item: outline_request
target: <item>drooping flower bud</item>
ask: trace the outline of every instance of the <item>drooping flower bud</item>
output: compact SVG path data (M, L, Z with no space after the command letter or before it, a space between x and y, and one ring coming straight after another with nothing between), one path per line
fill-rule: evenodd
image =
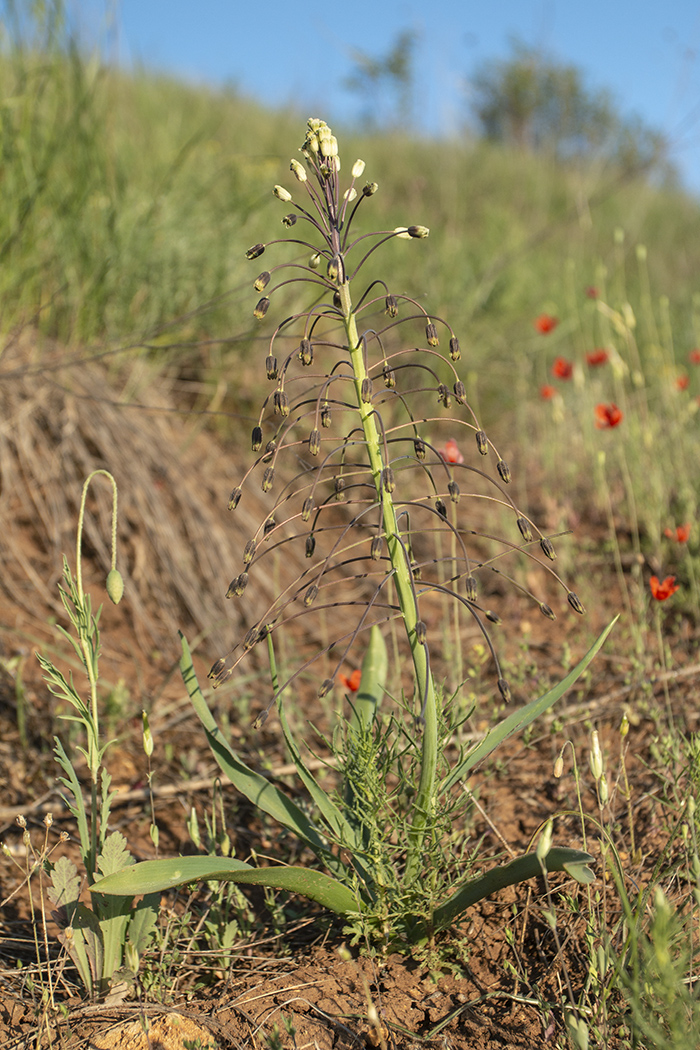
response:
M259 243L247 250L246 254L246 258L250 260L256 259L264 253L266 245Z
M556 616L550 606L540 601L539 606L540 612L547 618L551 620L555 620Z
M270 271L263 271L256 280L254 284L254 289L258 292L262 292L266 287L270 280L271 276Z
M418 460L423 461L426 457L426 448L425 443L421 437L414 437L413 441L415 454Z
M251 443L253 453L259 451L262 446L263 434L262 428L257 424L253 429Z
M310 434L308 444L310 454L314 456L318 455L320 451L321 441L320 431L315 427Z
M426 338L429 346L435 347L439 345L439 341L437 329L434 323L428 322L426 326Z
M488 454L488 442L486 433L482 430L477 430L475 436L478 450L480 454L484 456Z
M299 359L303 365L308 366L312 364L313 360L313 348L311 342L307 337L303 337L300 343L300 347L298 355Z
M374 195L377 191L379 187L376 182L371 182L366 184L363 188L362 192L364 196L368 197Z
M289 213L283 217L281 221L283 225L288 228L291 228L296 225L297 220L297 216L293 213Z
M523 538L526 542L530 542L533 537L529 522L523 516L519 516L516 521L517 526Z
M467 601L472 602L476 602L477 598L477 586L475 578L471 575L468 575L465 579L465 588Z
M264 473L261 486L264 493L270 491L274 483L275 471L273 467L267 467Z
M370 552L370 557L374 560L380 560L382 554L383 544L383 540L382 536L378 535L372 538Z
M454 362L461 360L461 351L459 343L457 337L451 337L449 345L449 349L451 360Z
M320 266L321 258L321 253L315 253L309 258L308 265L311 269L316 269Z
M454 385L454 392L455 398L458 404L462 405L466 403L466 389L464 384L461 380L457 380Z
M396 318L398 314L398 304L395 296L391 294L387 294L385 301L385 311L387 315L393 318Z
M508 703L512 699L512 695L509 684L505 678L499 678L497 683L499 691L505 702Z
M273 189L274 195L280 200L286 203L292 200L292 196L290 192L283 187L279 185L275 185Z
M383 375L385 387L388 389L395 389L396 385L396 375L393 369L391 369L387 362L383 367Z
M108 595L113 604L118 605L124 593L124 582L120 572L115 568L110 570L106 579L105 587Z
M263 535L266 536L275 528L276 522L274 514L271 514L265 521L263 527Z
M248 582L248 572L243 572L231 581L227 590L225 597L229 599L234 596L240 597L243 594Z
M315 538L313 534L308 534L305 545L305 554L306 558L311 558L313 555L315 550L316 542Z
M372 381L368 376L362 379L361 388L361 401L367 404L372 402Z
M444 502L441 498L437 498L435 504L435 508L437 512L442 518L447 519L447 513L446 506Z
M450 481L448 484L448 492L453 503L459 503L460 497L460 490L458 484L454 481Z
M263 319L268 311L270 304L270 299L266 297L262 297L258 302L253 312L255 319Z
M244 549L243 560L244 565L247 565L251 563L255 555L257 547L256 541L251 539L246 544Z
M268 380L276 380L278 377L278 366L277 357L270 355L268 355L265 362L266 372Z
M309 497L303 502L302 513L302 521L307 522L310 517L314 507L314 503L313 498Z
M574 611L581 615L585 614L585 609L582 603L576 594L571 590L567 595L567 600Z
M311 584L305 593L303 600L304 605L308 607L311 605L318 595L319 589L316 584Z
M231 492L228 503L228 510L235 510L239 503L241 498L242 493L242 489L238 487Z
M550 560L554 561L556 558L556 553L553 545L550 539L546 537L542 537L540 540L540 546L543 552Z
M443 404L445 408L449 409L451 405L451 396L446 384L440 383L437 388L438 396L438 402Z
M290 163L290 169L297 180L301 183L307 182L307 172L301 163L297 159L292 159Z
M500 476L504 483L506 484L510 483L511 479L511 473L509 468L506 462L502 459L500 459L497 464L497 469Z
M423 620L417 620L415 627L416 640L418 644L425 645L427 640L427 626Z
M278 388L274 393L273 398L274 410L283 417L287 417L289 414L289 401L286 392Z
M387 466L384 469L381 476L382 486L385 491L390 494L395 490L395 481L393 469Z
M429 237L429 228L421 225L411 225L407 230L409 237L413 238L422 239Z

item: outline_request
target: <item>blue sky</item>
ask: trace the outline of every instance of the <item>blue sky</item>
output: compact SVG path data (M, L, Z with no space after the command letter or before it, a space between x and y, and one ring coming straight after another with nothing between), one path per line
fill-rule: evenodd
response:
M609 88L620 110L627 115L635 113L669 137L673 156L687 184L700 194L700 3L696 0L590 0L584 4L568 0L434 0L350 0L346 3L312 0L300 4L269 0L265 3L237 0L76 0L83 18L90 17L92 34L103 31L110 18L115 21L108 50L124 65L135 63L172 72L190 80L218 84L229 83L270 106L292 104L307 116L318 116L330 123L358 117L360 101L342 85L353 68L353 48L381 58L388 50L402 28L416 31L416 114L420 128L440 134L458 133L468 114L469 78L482 61L509 55L509 40L515 35L527 45L540 47L557 60L581 67L588 88Z

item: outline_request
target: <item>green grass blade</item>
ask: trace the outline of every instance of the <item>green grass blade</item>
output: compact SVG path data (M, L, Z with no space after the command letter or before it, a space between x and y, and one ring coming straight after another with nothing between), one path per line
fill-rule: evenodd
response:
M362 725L366 729L371 726L384 693L388 667L388 656L385 642L379 627L375 626L371 628L369 643L363 661L360 688L352 704L352 712L348 721L351 729L358 733Z
M524 728L561 698L587 668L604 643L617 620L617 615L603 631L593 645L581 660L564 679L541 697L512 713L487 733L486 737L474 748L464 758L448 775L441 789L445 793L480 762L486 758L507 739Z
M206 856L196 856L141 862L106 877L91 887L91 891L107 895L129 896L159 892L192 882L218 880L285 890L308 898L341 915L358 910L358 902L354 893L346 886L324 873L299 867L275 867L259 869L234 859Z
M181 633L182 653L180 666L183 679L193 706L204 728L209 745L220 767L233 785L255 805L281 824L291 830L314 850L330 866L333 860L319 831L296 804L266 778L248 767L236 754L224 738L211 712L201 691L192 662L190 651L186 640Z
M433 926L436 931L445 928L473 904L505 887L525 881L542 873L542 865L536 853L529 853L492 869L483 875L467 883L443 904L436 908L433 914ZM563 847L552 847L544 859L544 865L547 871L565 871L578 882L587 884L593 880L594 874L588 866L595 859L586 852Z

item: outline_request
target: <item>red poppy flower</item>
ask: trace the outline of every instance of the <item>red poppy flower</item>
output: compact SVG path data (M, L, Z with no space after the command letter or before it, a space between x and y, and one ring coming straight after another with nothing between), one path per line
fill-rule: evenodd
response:
M555 396L556 392L556 388L550 384L545 384L540 387L539 393L541 398L547 400L551 399Z
M675 383L676 388L680 391L686 390L688 388L690 380L689 381L689 376L685 374L681 374L676 378Z
M697 348L690 351L689 356L689 362L695 365L700 365L700 348Z
M594 410L596 419L595 425L599 429L604 429L613 428L619 425L624 415L615 403L596 405Z
M661 582L656 575L650 577L650 587L652 595L657 601L664 601L674 594L681 587L675 582L676 576L668 576Z
M455 464L464 464L464 457L460 451L455 440L450 437L442 448L438 450L439 454L446 463Z
M603 348L599 348L586 354L586 358L587 364L591 367L597 367L607 363L609 356L607 350Z
M665 536L681 544L686 543L689 537L691 529L691 523L687 523L683 525L676 526L675 529L667 528L664 531Z
M348 676L339 673L338 678L339 682L349 691L354 693L358 691L361 681L361 669L356 669Z
M573 373L573 364L568 360L558 356L553 363L551 371L554 377L562 380L566 380L570 379Z
M597 288L593 286L588 286L585 290L586 297L593 299L597 299L599 293Z
M547 314L541 314L533 322L535 329L542 334L547 334L554 330L559 323L558 318Z

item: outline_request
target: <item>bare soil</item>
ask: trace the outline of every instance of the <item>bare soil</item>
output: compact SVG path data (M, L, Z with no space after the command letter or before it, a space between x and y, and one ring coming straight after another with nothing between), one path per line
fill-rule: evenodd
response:
M289 845L225 785L218 789L217 771L175 671L178 628L207 635L197 651L197 668L205 674L220 645L242 627L220 600L248 531L225 516L226 492L247 452L204 431L184 435L176 409L186 395L177 383L144 387L163 412L140 415L136 425L113 402L110 383L98 366L62 369L59 381L37 383L26 372L28 350L17 349L17 379L4 385L3 424L0 439L3 597L0 619L0 835L8 850L0 858L0 1045L6 1048L45 1046L165 1050L254 1046L410 1048L421 1043L464 1050L566 1046L563 1006L586 980L585 895L571 880L553 879L559 922L556 938L542 913L549 901L542 881L504 891L472 909L441 946L442 971L434 958L388 955L351 947L342 925L295 899L273 905L260 894L248 895L253 920L223 963L197 937L181 938L178 961L142 960L167 976L151 991L144 984L89 1003L57 940L38 871L27 884L26 872L44 847L76 857L75 826L59 794L51 735L66 728L33 660L37 649L68 659L50 621L62 614L56 596L61 551L73 551L78 495L88 469L110 465L117 447L123 477L120 534L128 586L123 604L102 614L107 735L116 737L107 761L118 793L112 819L138 860L154 856L140 712L148 709L155 740L153 794L161 857L195 850L185 825L193 805L202 825L220 796L233 855L289 860ZM556 815L555 841L581 846L581 823L569 749L562 779L553 777L554 762L566 739L571 741L582 773L584 811L598 811L587 763L590 727L598 728L611 769L618 770L620 719L627 712L631 729L624 743L630 802L614 775L609 813L629 884L643 885L668 843L668 829L651 751L669 717L686 733L697 731L697 625L687 614L665 622L674 662L669 672L656 671L653 655L641 663L630 650L624 628L584 681L527 740L512 740L471 782L480 806L472 832L484 863L526 851L543 820ZM620 607L601 548L600 522L582 516L576 531L583 551L577 569L600 599L585 625L568 619L552 634L511 598L505 628L523 680L515 685L516 703L540 684L561 676L563 641L578 660L597 631ZM265 769L294 794L281 737L271 717L257 734L250 728L257 702L254 696L228 698L218 709L251 765ZM108 566L108 501L99 496L90 505L91 522L86 537L86 585L97 594ZM208 890L163 895L163 921L204 913ZM493 696L480 704L470 726L479 733L494 716ZM304 702L309 719L324 728L325 710L309 696ZM594 890L610 883L600 863ZM637 838L632 855L630 813ZM92 418L80 407L90 398Z

